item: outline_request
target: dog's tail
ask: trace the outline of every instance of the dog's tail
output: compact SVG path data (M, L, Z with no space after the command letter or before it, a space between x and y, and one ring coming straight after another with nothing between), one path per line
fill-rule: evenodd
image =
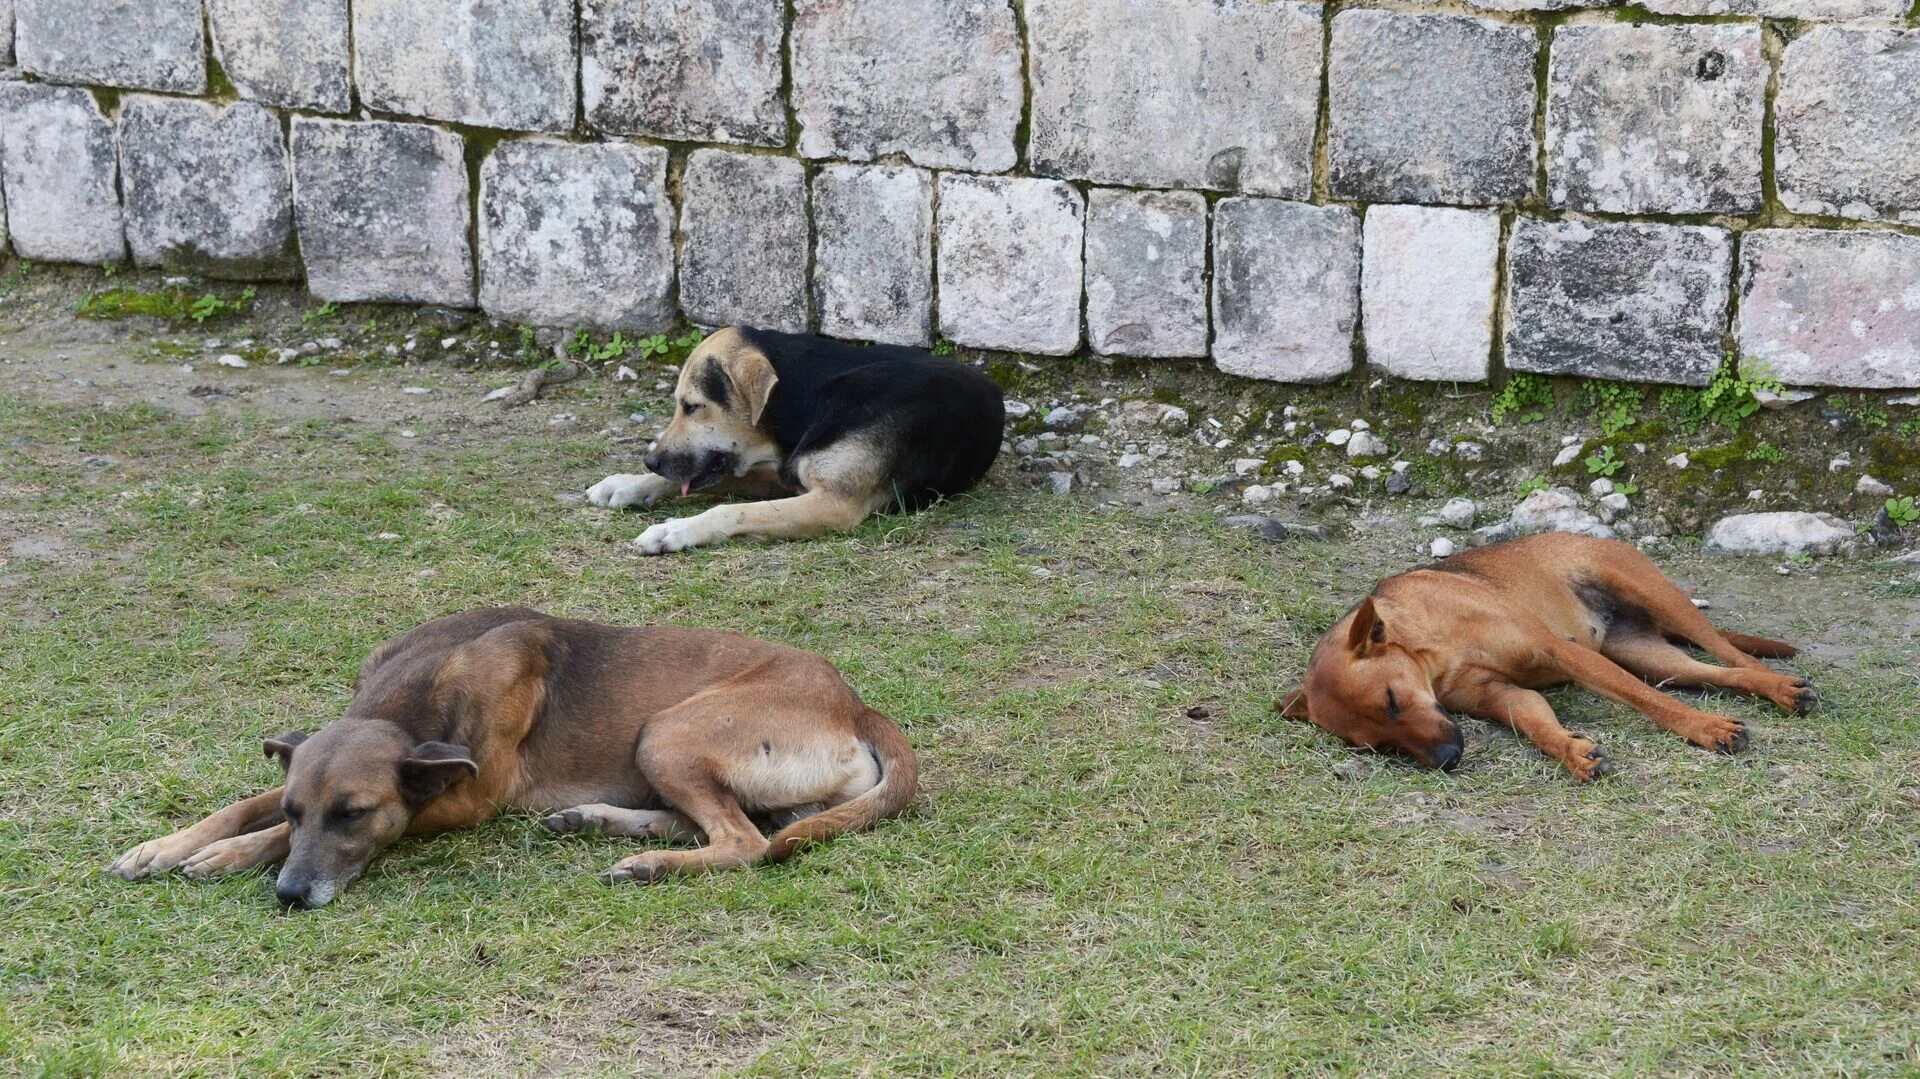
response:
M864 830L904 809L916 796L918 777L917 755L908 739L888 717L868 707L860 720L860 734L880 764L880 782L854 798L783 827L772 838L767 860L775 862L784 860L803 847L844 832Z
M1799 650L1794 646L1788 643L1761 637L1726 631L1722 630L1723 636L1738 649L1756 658L1771 659L1783 659L1795 656Z

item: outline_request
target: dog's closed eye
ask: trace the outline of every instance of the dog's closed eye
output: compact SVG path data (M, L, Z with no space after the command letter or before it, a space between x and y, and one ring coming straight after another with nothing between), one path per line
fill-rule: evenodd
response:
M1386 690L1387 713L1388 719L1397 719L1399 712L1399 707L1394 693L1390 687Z

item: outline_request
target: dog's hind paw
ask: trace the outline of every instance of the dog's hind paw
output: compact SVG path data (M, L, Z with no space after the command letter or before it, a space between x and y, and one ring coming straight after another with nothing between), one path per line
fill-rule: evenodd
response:
M632 883L642 885L655 883L669 875L670 870L658 856L650 853L632 856L618 863L600 875L600 879L607 884Z

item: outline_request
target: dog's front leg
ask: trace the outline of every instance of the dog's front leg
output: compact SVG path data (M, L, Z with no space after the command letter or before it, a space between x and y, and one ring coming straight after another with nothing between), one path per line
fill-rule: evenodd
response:
M767 539L798 538L851 529L865 519L870 507L858 500L823 490L813 490L794 497L754 503L720 505L693 517L670 520L650 527L633 542L643 554L658 555L721 542L738 535Z
M234 804L212 814L193 826L141 844L124 853L110 865L107 871L128 881L139 880L179 865L208 845L265 828L280 822L282 818L280 807L283 788L275 789Z
M587 489L587 499L593 505L619 509L634 505L650 505L677 492L679 487L670 480L655 474L617 474L609 476Z
M1568 731L1562 726L1548 701L1538 692L1501 682L1491 681L1474 687L1461 697L1443 702L1447 707L1506 725L1524 735L1546 754L1560 761L1581 782L1591 781L1605 774L1611 767L1604 750L1583 736Z
M284 861L290 849L291 827L284 822L268 828L219 841L203 847L180 864L181 873L189 878L202 880Z

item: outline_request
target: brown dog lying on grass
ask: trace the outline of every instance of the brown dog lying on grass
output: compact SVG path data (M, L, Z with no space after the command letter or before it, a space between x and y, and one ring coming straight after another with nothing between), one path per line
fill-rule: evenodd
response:
M724 632L663 627L623 628L549 617L523 607L468 611L430 622L377 648L363 665L346 716L311 736L297 732L264 742L286 771L285 786L229 806L188 829L134 847L108 869L130 881L178 866L189 877L205 878L283 861L275 892L288 907L319 907L346 888L380 851L404 835L477 825L506 808L557 812L542 822L557 832L597 827L609 834L707 842L697 850L643 852L617 863L603 879L649 883L675 873L694 873L783 860L804 844L869 826L909 804L917 785L917 755L889 718L865 705L828 661L817 655ZM785 824L769 840L748 814Z
M1740 720L1691 708L1640 681L1685 686L1711 685L1769 699L1789 713L1805 714L1818 699L1809 682L1768 668L1755 657L1787 658L1798 651L1786 643L1717 630L1647 557L1626 543L1552 532L1474 550L1384 581L1322 637L1313 652L1305 683L1278 706L1289 716L1306 719L1355 745L1399 751L1431 767L1452 770L1464 747L1448 710L1500 722L1515 729L1585 782L1607 772L1605 752L1586 738L1563 729L1539 688L1572 681L1631 708L1702 748L1732 753L1748 745L1748 732ZM1681 646L1704 650L1729 666L1700 663Z

